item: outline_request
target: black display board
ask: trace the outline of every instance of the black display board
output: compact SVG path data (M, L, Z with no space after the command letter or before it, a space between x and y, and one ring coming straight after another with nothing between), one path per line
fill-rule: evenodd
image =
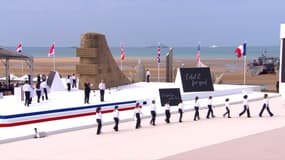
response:
M212 91L214 90L211 76L210 72L210 68L206 67L202 67L204 68L180 68L180 71L183 89L184 92L191 92L208 91Z
M49 76L48 74L47 84L49 87L50 89L55 75L57 73L53 71L50 71Z
M163 89L159 89L160 99L161 102L161 106L164 106L167 101L169 101L170 106L174 106L178 105L179 101L181 98L180 89L178 88L165 88Z

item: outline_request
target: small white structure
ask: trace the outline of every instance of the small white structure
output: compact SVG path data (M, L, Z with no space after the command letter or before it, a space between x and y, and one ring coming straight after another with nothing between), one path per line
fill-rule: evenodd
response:
M280 40L281 38L280 45L280 59L279 80L279 93L283 96L285 96L285 24L281 24L280 31Z

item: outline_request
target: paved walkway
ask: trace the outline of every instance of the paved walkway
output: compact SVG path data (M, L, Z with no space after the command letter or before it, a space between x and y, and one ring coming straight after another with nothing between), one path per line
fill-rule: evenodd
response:
M225 111L224 107L215 108L214 111L217 117L209 120L205 118L206 110L201 111L201 120L193 122L193 112L186 112L184 115L184 123L178 123L178 118L177 114L172 114L171 120L171 124L165 124L163 116L158 117L158 121L156 126L149 126L149 119L143 119L141 129L134 129L135 123L134 121L125 122L120 124L120 131L116 133L112 130L113 125L107 125L103 126L103 134L98 136L96 133L96 128L92 128L48 136L44 138L26 140L10 143L0 144L0 154L2 159L27 159L31 160L46 159L93 159L143 159L188 159L198 152L201 154L205 151L212 151L203 155L202 159L213 159L210 157L218 157L215 159L223 159L217 156L223 153L228 159L232 159L231 154L242 148L248 152L236 152L244 155L245 159L259 159L260 150L252 150L257 146L264 146L264 142L272 147L266 148L266 152L270 155L275 155L273 159L284 159L285 155L282 152L285 141L283 137L278 136L273 132L267 132L268 136L277 138L271 141L266 139L263 141L257 140L252 140L253 146L242 141L237 143L233 143L239 138L246 137L251 141L253 135L279 128L285 127L285 99L281 97L270 98L271 110L276 115L273 117L264 116L262 119L257 116L261 106L261 100L252 102L249 102L252 118L240 117L236 116L243 110L242 104L236 104L231 106L231 113L233 118L228 119L221 116ZM229 144L224 152L222 149L217 152L219 145ZM284 134L284 129L277 133ZM213 150L208 149L209 146L215 149ZM190 155L185 153L190 151Z

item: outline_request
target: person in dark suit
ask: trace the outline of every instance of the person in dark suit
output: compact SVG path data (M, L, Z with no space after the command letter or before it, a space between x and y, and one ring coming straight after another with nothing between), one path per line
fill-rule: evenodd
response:
M243 98L243 104L244 110L239 114L239 118L241 116L246 112L247 112L247 117L250 118L251 116L250 117L250 112L248 102L248 98L247 100L248 96L246 95L244 95Z
M199 112L200 104L199 98L197 95L195 98L194 110L195 108L194 121L199 120L200 120Z
M179 101L178 107L179 119L180 124L182 121L182 120L184 109L183 102L181 98Z
M166 118L165 121L166 123L170 123L170 119L171 115L170 110L170 104L169 103L171 102L168 101L166 102L164 108L165 106L165 114Z
M102 119L101 108L99 107L97 108L96 109L96 115L97 129L97 135L101 134L102 123Z
M89 104L90 91L91 91L90 83L88 81L84 83L84 104Z
M136 105L134 111L135 116L136 120L136 124L135 128L137 129L141 128L141 113L142 115L140 103L136 103Z
M264 96L262 108L259 114L260 117L262 117L263 112L266 108L267 110L267 111L271 117L274 115L270 110L269 105L268 94L264 94Z
M150 124L154 126L155 126L156 114L156 107L155 100L152 100L151 109L150 107L151 113L151 119Z
M118 131L119 117L119 113L118 106L115 106L113 112L113 116L115 124L113 128L116 132Z
M229 110L230 105L229 102L229 98L226 98L225 101L225 105L226 111L223 115L224 118L227 114L228 118L231 118L230 113L230 108Z
M36 90L35 88L37 97L37 102L40 103L40 99L42 94L42 88L40 86L40 82L37 82L36 86Z
M206 118L209 119L211 115L212 119L213 118L215 117L213 112L212 105L212 96L209 96L208 101L208 110Z

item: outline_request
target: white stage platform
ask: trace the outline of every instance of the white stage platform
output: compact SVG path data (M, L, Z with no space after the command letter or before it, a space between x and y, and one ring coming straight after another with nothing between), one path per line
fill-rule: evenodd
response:
M151 100L155 99L158 105L157 114L164 114L164 108L160 106L160 102L158 89L163 88L179 88L173 83L163 83L153 82L149 83L141 82L106 90L105 97L105 102L101 103L99 100L99 91L92 92L90 98L90 104L87 105L83 103L83 99L84 95L83 91L75 89L70 92L62 91L53 92L49 94L49 100L37 104L35 96L30 107L24 106L24 102L19 101L18 102L14 96L6 96L0 100L1 105L0 110L0 143L3 143L25 138L32 138L34 135L34 128L38 128L39 132L44 132L47 134L52 134L66 131L92 127L96 124L95 116L95 111L96 107L101 107L103 111L103 124L109 124L114 122L111 113L115 105L118 105L121 111L120 116L121 121L132 120L133 118L133 110L134 106L137 101L141 103L145 101L148 103L142 107L143 117L145 118L150 116L150 109L149 105ZM258 92L259 87L255 86L231 85L214 85L215 92L202 92L182 93L186 111L192 110L194 105L193 98L197 95L201 97L201 104L202 108L206 107L207 99L210 95L214 97L213 101L214 107L223 106L224 104L224 98L230 98L230 103L239 103L242 101L242 97L245 93L249 95L249 100L262 99L264 93ZM175 106L171 107L171 112L177 112L177 107ZM274 96L274 94L270 94L270 96Z

